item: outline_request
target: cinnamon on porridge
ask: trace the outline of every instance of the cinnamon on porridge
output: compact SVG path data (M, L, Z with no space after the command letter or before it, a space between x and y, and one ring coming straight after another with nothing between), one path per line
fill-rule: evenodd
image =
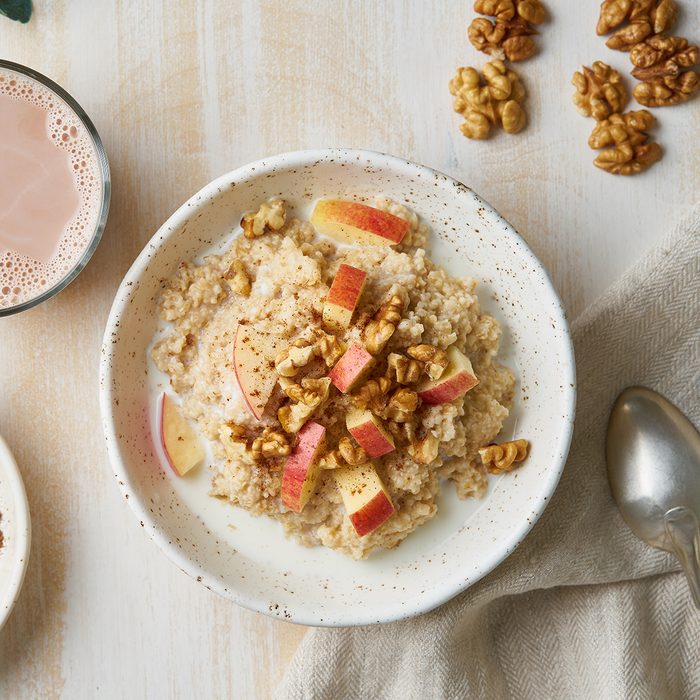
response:
M164 287L159 309L167 330L152 347L155 365L168 376L179 407L178 421L164 428L164 445L174 468L181 474L200 460L201 452L191 448L187 422L211 445L212 496L281 522L286 532L307 546L324 545L361 560L377 548L392 548L438 512L437 499L442 482L452 482L460 498L481 497L488 481L478 450L494 442L512 405L515 379L511 371L497 362L501 330L496 320L481 310L474 280L454 277L427 257L429 229L412 210L387 199L379 199L371 205L327 200L318 202L309 222L290 217L282 199L266 202L242 220L245 235L236 236L224 255L210 255L200 263L185 260Z

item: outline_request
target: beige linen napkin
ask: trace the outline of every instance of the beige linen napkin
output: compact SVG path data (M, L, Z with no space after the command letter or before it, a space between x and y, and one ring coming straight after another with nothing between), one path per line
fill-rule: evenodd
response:
M577 360L579 401L571 454L552 502L523 544L497 569L460 596L435 611L409 621L378 626L310 631L301 645L277 694L282 698L346 699L515 698L688 698L700 696L700 612L694 608L683 577L671 556L646 546L630 533L613 503L606 478L604 439L609 411L616 396L626 385L643 384L664 393L680 406L696 424L700 425L700 206L662 244L638 264L572 325Z

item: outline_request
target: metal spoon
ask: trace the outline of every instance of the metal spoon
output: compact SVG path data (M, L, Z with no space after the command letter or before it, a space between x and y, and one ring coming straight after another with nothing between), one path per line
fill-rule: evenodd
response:
M622 392L614 405L608 426L606 450L608 474L614 498L626 523L638 537L652 546L675 554L683 567L696 605L700 609L700 529L698 523L700 512L700 433L679 409L658 393L644 387L630 387Z

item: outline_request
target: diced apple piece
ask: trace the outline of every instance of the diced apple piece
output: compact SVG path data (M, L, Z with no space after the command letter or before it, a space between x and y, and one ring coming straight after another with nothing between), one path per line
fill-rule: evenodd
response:
M357 268L345 264L341 264L332 283L323 308L323 318L325 323L332 328L339 329L345 329L349 327L355 309L358 303L366 282L367 273Z
M204 451L196 433L190 424L182 415L177 405L165 392L161 398L160 413L160 440L166 457L170 466L177 475L183 476L204 459Z
M258 331L252 326L238 324L234 340L233 361L236 378L247 406L255 418L260 420L277 380L276 374L273 368L274 359L281 348L282 341L278 337Z
M475 376L470 359L455 347L451 346L447 350L449 364L438 380L427 380L418 385L417 391L424 404L439 404L446 403L461 397L478 384L480 380Z
M359 382L363 380L374 364L374 359L361 343L356 342L351 345L334 366L329 373L332 382L342 393L346 393L356 387Z
M368 410L355 409L350 411L346 417L346 425L349 432L371 458L376 458L395 450L395 445L392 435L387 431L380 419Z
M333 473L349 518L357 533L361 537L373 531L388 519L395 511L389 495L371 462L361 465L337 469Z
M299 432L297 443L285 464L283 472L281 491L282 501L287 508L295 512L301 512L314 491L320 470L318 457L324 441L326 429L315 421L307 421Z
M409 225L407 221L385 211L361 203L336 200L318 200L310 218L313 226L321 233L342 242L357 244L389 246L400 243L408 231Z

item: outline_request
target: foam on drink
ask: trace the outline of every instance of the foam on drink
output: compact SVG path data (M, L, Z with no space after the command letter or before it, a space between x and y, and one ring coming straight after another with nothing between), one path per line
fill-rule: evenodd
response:
M68 104L49 88L25 75L0 66L0 309L12 307L35 299L59 284L79 264L92 241L100 216L104 186L98 157L92 137L79 117Z

